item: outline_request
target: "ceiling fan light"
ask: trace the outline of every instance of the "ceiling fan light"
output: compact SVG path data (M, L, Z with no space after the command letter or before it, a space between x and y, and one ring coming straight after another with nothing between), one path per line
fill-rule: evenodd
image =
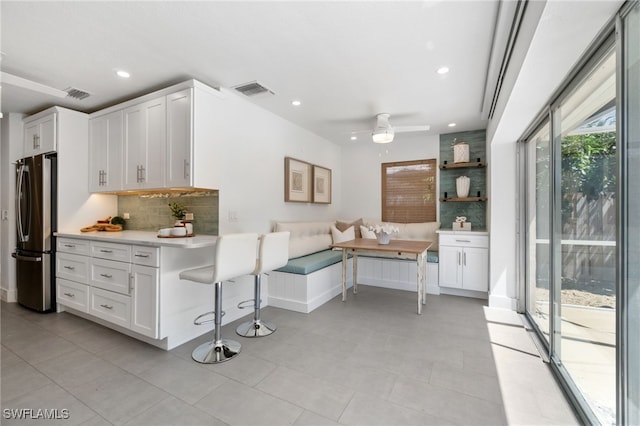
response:
M393 128L389 127L390 128L378 128L373 132L372 137L374 143L389 143L393 141L394 136L394 132Z

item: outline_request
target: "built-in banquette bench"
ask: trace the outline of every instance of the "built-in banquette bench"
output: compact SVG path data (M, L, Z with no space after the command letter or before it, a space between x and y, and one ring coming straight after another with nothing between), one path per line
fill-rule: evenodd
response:
M268 281L268 304L273 306L305 313L310 312L342 292L342 251L329 248L333 242L332 233L332 225L339 231L344 231L353 225L356 238L361 238L360 226L369 227L383 222L360 219L352 222L341 221L331 222L279 222L275 224L274 231L290 231L288 264L270 273ZM358 284L370 285L412 291L416 290L417 267L415 257L373 252L358 255ZM427 273L427 293L439 294L438 279L438 238L436 232L440 224L436 222L406 224L400 223L389 223L398 228L399 232L393 235L392 239L417 240L426 240L434 242L428 252ZM347 286L352 287L352 263L349 259L347 278Z

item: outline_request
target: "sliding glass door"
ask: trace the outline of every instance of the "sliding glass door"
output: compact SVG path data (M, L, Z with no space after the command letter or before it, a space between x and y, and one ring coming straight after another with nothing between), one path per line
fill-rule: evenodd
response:
M616 424L616 332L617 198L617 60L614 38L610 37L553 103L536 129L526 140L526 297L525 304L528 316L541 337L552 364L576 402L584 408L585 417L606 424Z
M526 166L528 178L526 182L526 198L527 220L526 224L527 244L526 272L527 276L527 310L548 346L550 323L550 212L550 133L548 119L530 139L527 145Z
M568 91L553 111L555 169L552 250L553 254L554 310L554 335L552 359L575 386L600 421L605 424L615 424L616 417L616 163L616 55L613 46L590 64L573 90Z

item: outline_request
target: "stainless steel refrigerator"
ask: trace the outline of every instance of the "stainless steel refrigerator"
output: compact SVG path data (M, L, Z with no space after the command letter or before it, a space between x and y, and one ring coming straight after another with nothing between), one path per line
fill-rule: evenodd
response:
M25 158L17 161L16 192L16 209L17 243L16 251L12 255L16 260L17 294L18 303L33 310L44 312L55 310L55 246L53 233L57 222L55 213L57 197L56 184L57 168L56 153Z

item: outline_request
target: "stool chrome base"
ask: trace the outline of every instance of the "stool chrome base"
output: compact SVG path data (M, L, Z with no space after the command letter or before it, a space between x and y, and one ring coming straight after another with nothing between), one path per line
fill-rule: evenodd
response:
M276 331L277 327L272 323L267 321L257 320L254 320L243 323L237 327L236 332L239 336L252 338L253 337L262 337L267 336L271 334Z
M211 364L224 362L233 358L241 351L241 344L232 340L223 339L216 344L212 341L207 342L197 347L192 353L192 359L200 363Z

